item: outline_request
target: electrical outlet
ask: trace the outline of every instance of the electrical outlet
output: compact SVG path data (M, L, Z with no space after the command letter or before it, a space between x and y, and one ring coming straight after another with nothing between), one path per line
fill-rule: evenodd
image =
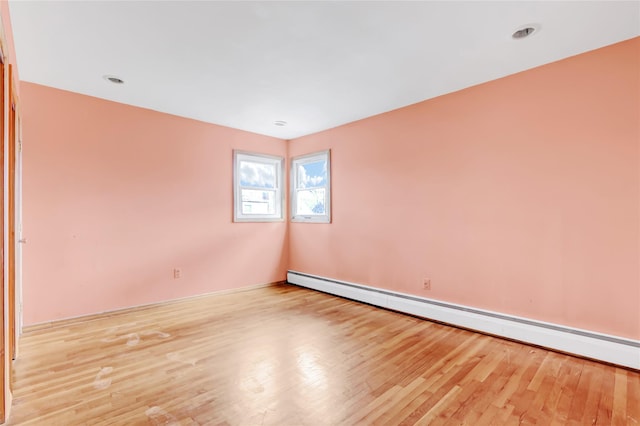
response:
M423 284L423 288L426 290L431 290L431 280L425 278Z
M173 277L174 279L178 279L181 278L181 269L177 268L174 268L173 273Z

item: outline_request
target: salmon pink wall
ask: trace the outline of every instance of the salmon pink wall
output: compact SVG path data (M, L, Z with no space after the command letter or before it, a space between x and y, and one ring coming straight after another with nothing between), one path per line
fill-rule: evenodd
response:
M290 142L290 157L331 148L333 224L290 223L290 269L476 307L636 339L640 338L640 206L639 164L640 122L640 38L638 38ZM431 278L432 291L423 290L423 278Z
M23 253L24 320L25 325L221 290L284 280L288 261L287 223L232 223L232 150L237 149L286 156L286 142L280 140L23 82L22 99L24 150L23 164L24 234L28 240ZM173 279L173 268L181 268L182 278Z

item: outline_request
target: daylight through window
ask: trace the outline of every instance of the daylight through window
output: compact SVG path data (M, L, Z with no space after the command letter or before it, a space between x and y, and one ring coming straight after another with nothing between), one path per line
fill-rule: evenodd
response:
M234 151L234 221L277 221L283 219L282 210L282 190L283 158L265 155Z
M316 153L294 158L291 167L291 209L292 221L301 222L314 222L327 223L331 222L330 207L330 151Z

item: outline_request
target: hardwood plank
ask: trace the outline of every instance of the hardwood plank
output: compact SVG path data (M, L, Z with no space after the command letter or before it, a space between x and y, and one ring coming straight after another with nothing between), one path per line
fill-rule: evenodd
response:
M602 375L602 380L599 405L597 413L596 424L612 425L613 408L615 373L613 368L609 367L605 369L606 373Z
M14 402L8 424L13 425L271 425L380 425L415 424L444 425L567 424L634 424L638 417L640 372L621 369L435 323L282 283L238 293L218 294L134 309L29 329L21 339L21 356L15 363Z
M627 418L626 412L627 402L627 378L626 371L620 369L616 369L614 377L614 391L613 406L612 425L625 425Z
M635 425L640 425L640 380L635 380L633 374L627 371L628 384L627 399L627 415L628 423Z

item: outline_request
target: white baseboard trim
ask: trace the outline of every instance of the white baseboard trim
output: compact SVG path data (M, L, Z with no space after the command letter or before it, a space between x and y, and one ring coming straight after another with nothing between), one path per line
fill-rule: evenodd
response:
M630 368L640 370L640 341L529 319L411 295L337 280L289 270L286 278L289 283L381 307L457 326L552 349Z

